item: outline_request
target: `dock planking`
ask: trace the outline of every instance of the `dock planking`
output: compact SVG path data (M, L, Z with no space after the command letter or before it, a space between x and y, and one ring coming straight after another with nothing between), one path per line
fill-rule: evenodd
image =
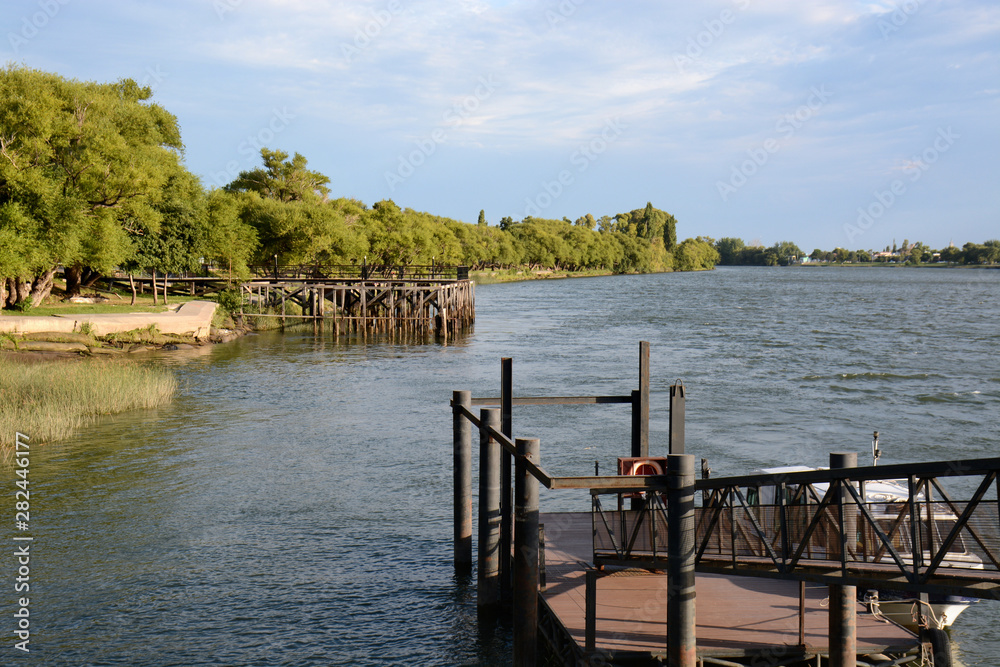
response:
M696 577L697 598L696 631L698 656L736 659L757 656L778 659L829 653L827 586L805 585L804 646L799 645L799 583L792 581L698 573ZM608 575L597 578L596 651L612 654L615 661L629 657L659 661L666 657L667 576L642 570L610 571ZM541 595L545 605L582 652L585 642L586 611L585 592L585 571L592 568L592 527L590 513L543 513L541 520L545 527L546 586ZM916 636L903 628L874 618L858 604L857 643L859 655L907 651L919 645Z

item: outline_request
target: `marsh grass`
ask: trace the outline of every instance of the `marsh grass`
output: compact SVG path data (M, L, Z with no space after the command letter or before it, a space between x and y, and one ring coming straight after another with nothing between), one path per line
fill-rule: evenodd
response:
M100 417L135 409L157 407L170 401L177 388L176 378L168 371L126 362L95 360L25 363L0 360L0 450L4 461L8 460L17 432L29 435L33 444L68 438L77 429L93 422Z

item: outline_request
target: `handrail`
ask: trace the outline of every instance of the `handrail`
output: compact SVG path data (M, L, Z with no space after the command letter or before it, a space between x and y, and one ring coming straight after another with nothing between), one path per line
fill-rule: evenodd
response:
M665 479L658 475L634 476L578 476L558 477L551 474L535 462L518 454L515 444L506 435L496 428L489 427L488 432L515 461L523 462L527 471L548 489L607 489L629 492L657 490L662 491L666 489ZM452 407L457 410L477 428L482 428L481 420L463 405L455 405L453 400Z

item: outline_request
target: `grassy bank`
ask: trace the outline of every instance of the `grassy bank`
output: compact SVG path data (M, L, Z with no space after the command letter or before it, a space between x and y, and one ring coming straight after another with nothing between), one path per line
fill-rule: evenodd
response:
M470 271L470 278L477 284L481 285L541 279L554 279L584 277L592 277L614 275L612 271L602 270L570 271L559 270L555 271L550 269L530 270L519 269L511 270L498 269L496 270Z
M0 448L6 461L17 432L30 436L32 444L67 438L78 428L93 422L99 417L135 409L154 407L168 403L176 390L176 379L169 371L109 360L85 360L73 363L64 361L26 363L0 359L4 371L0 375Z

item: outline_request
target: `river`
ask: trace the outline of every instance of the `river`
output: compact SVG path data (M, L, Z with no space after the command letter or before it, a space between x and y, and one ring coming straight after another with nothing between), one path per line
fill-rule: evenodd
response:
M451 568L451 391L464 388L479 396L499 394L500 357L513 357L515 395L624 394L637 386L639 340L651 342L651 453L666 451L668 387L680 378L687 393L687 452L709 459L716 477L790 462L825 466L830 451L855 450L868 463L872 430L881 431L882 463L996 456L1000 417L1000 270L747 268L694 273L528 282L477 287L476 331L443 345L332 340L304 329L248 337L189 355L162 356L157 362L175 366L181 391L169 407L108 418L70 440L31 449L32 554L31 665L509 665L509 629L479 634L475 624L475 587ZM629 450L629 413L623 406L514 409L514 435L541 438L542 461L557 474L591 474L596 460L605 473ZM952 626L956 657L966 666L1000 664L1000 602L980 602ZM580 495L543 493L542 510L587 508ZM11 584L0 604L15 609Z

